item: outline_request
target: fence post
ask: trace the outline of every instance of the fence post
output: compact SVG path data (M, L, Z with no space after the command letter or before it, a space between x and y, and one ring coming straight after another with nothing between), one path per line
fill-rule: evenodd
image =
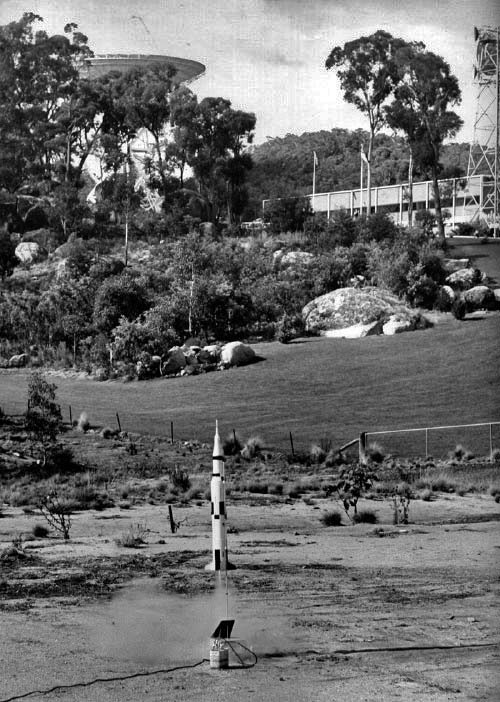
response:
M428 428L426 428L425 431L425 453L426 459L429 455L428 444Z
M490 461L494 460L493 459L493 451L492 432L492 423L490 423L489 426L489 434L490 454Z
M366 436L367 436L366 432L361 432L359 436L359 463L362 465L366 465L367 461L366 454Z

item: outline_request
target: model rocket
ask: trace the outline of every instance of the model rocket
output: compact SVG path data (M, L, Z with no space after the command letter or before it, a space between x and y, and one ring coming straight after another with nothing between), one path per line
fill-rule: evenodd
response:
M216 430L214 438L213 457L213 470L211 482L211 511L212 533L212 561L205 567L207 570L220 571L234 568L228 561L226 522L225 483L225 459L221 441L218 430L218 424L216 420Z

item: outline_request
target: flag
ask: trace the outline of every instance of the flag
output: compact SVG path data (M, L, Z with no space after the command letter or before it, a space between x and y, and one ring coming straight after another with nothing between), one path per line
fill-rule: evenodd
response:
M316 153L314 150L313 155L313 162L315 167L318 167L319 165L319 161Z
M361 159L367 164L368 164L368 160L366 155L364 151L363 145L361 145L360 148Z

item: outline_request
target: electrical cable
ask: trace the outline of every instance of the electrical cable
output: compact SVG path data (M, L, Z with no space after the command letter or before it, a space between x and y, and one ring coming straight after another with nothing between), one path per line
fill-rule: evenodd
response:
M239 646L251 654L254 659L253 663L245 664L239 655L234 649L232 644L230 640L226 640L226 642L237 657L241 664L245 668L250 668L255 666L258 661L258 658L254 651L249 648L239 641L233 641L232 643Z
M171 673L179 670L192 669L197 667L210 660L205 658L196 663L178 666L168 669L160 669L148 671L143 671L125 675L105 678L95 678L89 681L57 685L49 689L41 690L33 690L24 694L16 695L0 700L0 702L13 702L17 700L23 699L36 694L45 695L59 690L72 689L80 687L87 687L99 683L116 682L128 680L135 678Z

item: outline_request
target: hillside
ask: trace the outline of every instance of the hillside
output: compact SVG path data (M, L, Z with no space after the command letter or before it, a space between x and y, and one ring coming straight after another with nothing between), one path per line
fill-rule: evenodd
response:
M259 216L262 199L304 195L311 192L313 175L313 152L316 152L319 162L316 172L316 192L347 189L359 187L360 169L360 142L368 143L368 132L359 129L354 131L336 128L329 131L321 131L273 138L251 149L254 165L249 177L249 197L248 219ZM407 152L403 138L380 134L376 137L372 165L372 181L374 186L393 184L407 179ZM442 158L442 177L466 175L469 145L462 143L445 145ZM415 173L416 180L425 180L430 176L427 172Z

